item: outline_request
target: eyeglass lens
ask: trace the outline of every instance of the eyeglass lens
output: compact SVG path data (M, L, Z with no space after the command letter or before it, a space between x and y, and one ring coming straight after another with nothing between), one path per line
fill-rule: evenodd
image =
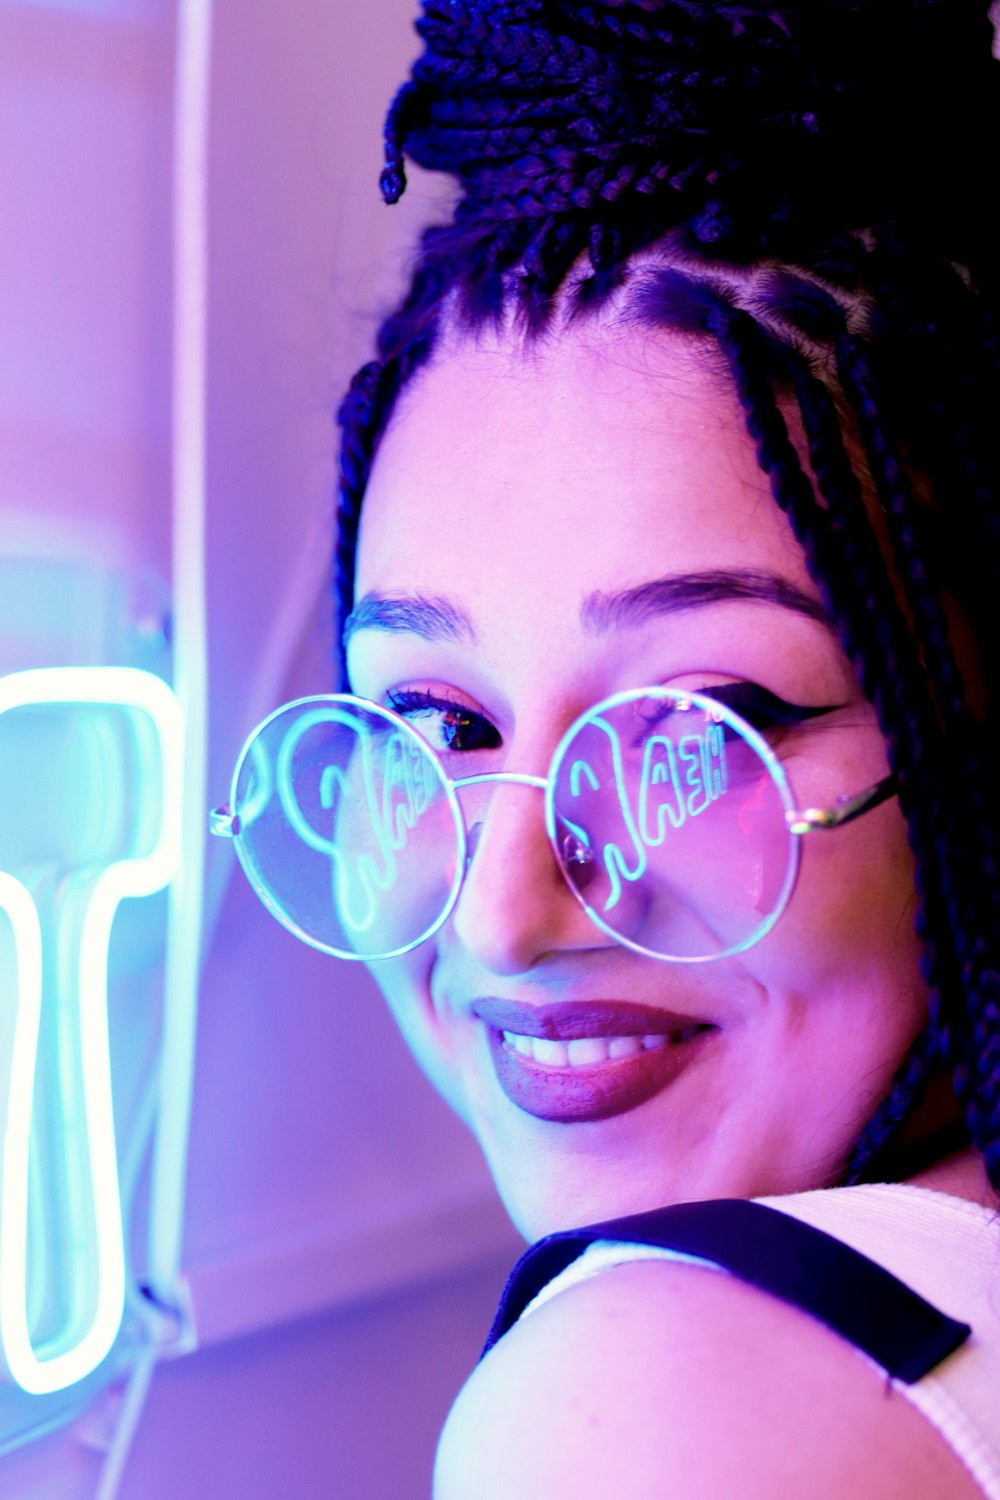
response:
M632 948L658 957L696 961L738 951L758 939L781 913L794 878L797 844L784 818L791 801L782 773L764 743L728 709L701 697L660 688L611 698L579 719L560 743L553 761L545 811L550 841L568 885L596 925ZM342 956L373 959L405 952L429 936L453 907L466 869L465 813L481 816L498 787L487 782L456 793L436 757L416 731L394 714L349 698L306 699L274 714L251 740L237 769L231 801L238 853L256 890L277 917L307 942Z
M564 854L567 879L593 921L628 945L655 956L695 961L741 950L764 933L786 901L796 854L784 815L790 800L782 774L762 741L720 705L663 690L613 699L576 723L557 752L550 809L550 836Z
M343 956L373 958L389 956L420 943L438 924L458 889L463 832L454 798L439 765L415 731L378 709L327 699L293 705L268 721L250 744L237 773L233 810L238 819L237 848L251 881L274 914L307 942Z

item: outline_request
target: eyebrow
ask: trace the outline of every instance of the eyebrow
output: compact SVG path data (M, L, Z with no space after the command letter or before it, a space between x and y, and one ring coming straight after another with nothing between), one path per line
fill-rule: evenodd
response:
M705 607L722 602L749 601L776 605L807 617L833 630L833 621L822 603L780 575L763 571L717 569L683 574L670 575L613 593L595 592L587 596L581 608L581 620L589 633L603 633L609 630L642 624L660 615Z
M585 597L580 610L581 623L590 634L602 634L613 629L634 627L659 616L736 600L773 604L805 616L831 629L834 624L823 604L780 575L756 570L717 569L667 576L612 593L597 591ZM476 645L476 633L469 615L453 602L441 596L380 594L374 591L364 596L346 619L342 635L345 646L355 632L365 629L414 634L430 642L463 640Z
M415 634L428 641L455 641L464 639L475 645L476 634L468 615L454 603L444 598L417 594L412 596L386 595L373 592L364 596L347 617L342 631L344 646L357 630L368 629Z

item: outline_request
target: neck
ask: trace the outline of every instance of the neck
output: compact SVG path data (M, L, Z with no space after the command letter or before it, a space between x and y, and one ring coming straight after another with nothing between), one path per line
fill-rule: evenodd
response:
M906 1178L909 1183L970 1201L992 1209L997 1207L998 1194L989 1181L981 1154L971 1145Z

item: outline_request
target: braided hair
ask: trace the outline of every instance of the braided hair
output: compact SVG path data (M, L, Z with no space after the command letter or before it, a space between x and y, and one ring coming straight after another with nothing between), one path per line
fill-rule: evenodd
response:
M405 158L454 176L458 189L451 218L424 231L407 294L380 327L376 358L358 373L343 404L335 600L342 622L352 607L357 523L371 462L397 395L445 331L510 320L529 340L554 319L610 315L685 334L721 355L776 502L788 518L885 738L917 867L917 917L930 1017L852 1153L848 1181L902 1173L899 1137L934 1072L949 1070L970 1137L1000 1192L1000 915L991 714L974 718L952 646L946 600L957 600L980 645L985 701L998 704L1000 662L987 651L987 624L1000 588L1000 285L1000 248L984 161L1000 138L1000 99L985 0L809 0L780 4L675 0L424 0L417 28L426 48L388 110L381 191L390 204L405 190ZM790 402L805 440L810 476L789 433Z

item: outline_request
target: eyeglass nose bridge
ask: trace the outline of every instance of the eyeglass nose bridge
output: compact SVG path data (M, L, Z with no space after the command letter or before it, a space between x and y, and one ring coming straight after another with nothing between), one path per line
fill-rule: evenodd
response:
M530 786L547 793L549 784L547 779L525 773L509 772L484 772L449 780L454 792L491 782ZM464 843L464 866L466 873L475 854L478 843L478 830L482 827L482 823L467 825L463 815L462 826L465 834Z
M457 790L473 785L494 781L533 786L543 791L547 791L549 786L549 779L524 773L510 772L486 772L463 777L452 780L451 784Z
M527 773L509 772L486 772L451 780L452 789L456 792L468 787L491 782L497 782L534 787L548 795L552 780ZM570 867L577 867L577 877L583 879L594 861L594 854L574 833L568 833L559 841L558 856L565 877ZM467 872L476 851L480 824L465 829L464 865ZM550 834L550 845L554 836Z

